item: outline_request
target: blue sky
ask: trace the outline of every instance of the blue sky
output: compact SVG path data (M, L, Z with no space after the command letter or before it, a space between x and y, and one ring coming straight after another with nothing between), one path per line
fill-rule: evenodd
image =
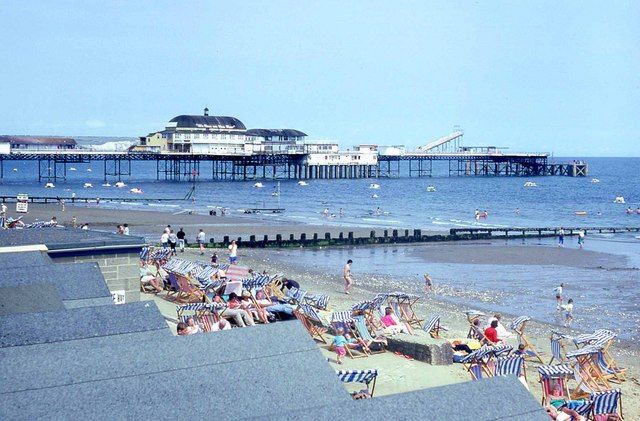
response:
M336 139L346 146L362 143L421 145L459 125L465 130L465 145L504 145L515 151L549 151L558 156L640 156L640 2L487 1L479 2L369 1L288 1L198 2L154 1L20 2L0 0L0 37L2 44L0 120L2 134L138 136L161 129L176 114L198 114L208 105L212 114L237 116L249 127L294 128L307 132L311 138Z

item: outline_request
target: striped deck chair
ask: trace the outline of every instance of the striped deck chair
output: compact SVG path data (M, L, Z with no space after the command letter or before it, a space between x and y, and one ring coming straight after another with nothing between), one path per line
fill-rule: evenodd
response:
M139 253L139 257L141 261L147 261L149 256L150 250L151 249L147 246L143 247L142 247Z
M352 327L353 320L352 313L349 309L345 311L339 311L331 313L330 318L330 324L337 334L338 329L343 329L344 334L348 334L355 338L359 337L358 333ZM357 355L352 352L352 348L348 347L345 347L347 353L352 359L357 358L367 357L369 356L367 347L363 347L361 353L360 351Z
M465 369L471 376L472 380L479 380L486 376L487 377L493 377L493 372L487 365L486 361L492 351L491 347L483 346L464 357L460 361Z
M303 299L305 303L310 305L318 309L323 310L327 310L329 300L329 296L324 294L311 294L307 293Z
M593 341L593 345L601 348L601 355L598 356L598 363L604 373L610 375L616 382L625 381L626 379L626 369L619 366L616 362L610 351L611 348L617 335L615 332L609 330L599 329L594 332L595 340Z
M175 301L181 301L191 303L196 302L204 302L204 293L196 286L191 283L187 277L183 276L177 276L177 281L179 288L178 294Z
M386 352L386 339L380 337L376 337L372 336L366 321L366 317L362 315L358 315L353 317L354 325L357 332L358 336L369 344L369 352L372 354L377 354ZM379 344L380 350L376 351L370 348L373 343Z
M467 320L469 324L469 330L467 336L467 338L479 340L483 344L489 343L488 339L486 338L482 329L475 326L474 323L475 320L480 320L484 317L486 317L486 314L475 310L469 310L465 312Z
M297 304L305 303L304 302L304 298L307 294L306 290L301 289L293 287L289 289L288 289L286 293L286 297L290 300Z
M362 383L366 385L370 396L373 397L375 390L376 381L378 373L377 369L369 369L367 370L336 370L336 373L341 382L346 383L350 383L355 382Z
M526 359L537 360L540 364L544 364L540 354L536 349L529 341L524 332L525 330L526 324L531 318L527 316L521 316L512 321L510 328L516 332L518 338L519 344L524 344L526 352L524 355Z
M538 366L539 380L542 387L542 406L549 404L552 399L558 399L571 400L570 392L568 384L568 380L573 377L574 371L568 364L558 364L556 365L544 365ZM555 390L561 391L561 395L554 395L551 393Z
M249 273L249 268L247 267L236 265L230 265L225 271L227 280L234 281L243 279L248 277Z
M284 285L281 279L273 279L270 283L265 286L265 292L270 296L276 297L280 301L286 301L286 297L284 291Z
M314 308L301 302L299 306L294 312L294 314L307 330L313 339L327 344L327 342L323 335L328 332L330 327L322 320Z
M430 334L434 338L439 339L439 334L441 330L447 331L448 329L440 324L440 320L441 316L439 315L435 315L426 322L422 328L422 330Z
M513 355L511 356L506 356L497 358L496 362L496 366L494 374L496 376L506 376L513 375L517 377L517 378L524 377L526 385L526 370L524 362L524 357L521 355Z
M561 333L554 331L552 331L550 339L550 345L552 357L548 364L550 364L555 360L559 363L563 363L567 361L566 354L566 348L564 342L569 337Z
M422 327L424 320L419 318L415 313L413 306L421 297L418 295L399 292L389 293L390 303L394 300L394 310L396 310L397 316L411 328L415 327L419 329Z
M165 299L172 301L177 301L180 294L180 287L178 283L177 276L172 272L167 273L167 278L169 282L169 289L166 294Z
M578 414L586 418L591 414L593 405L592 401L588 400L568 400L563 403L561 407L562 408L566 407L567 408L577 412Z
M591 395L592 407L592 414L594 418L599 415L618 414L623 419L622 410L621 392L618 388L613 390L608 390L600 392L596 392Z
M402 311L398 302L396 301L391 301L388 305L392 308L398 322L406 327L406 330L410 333L408 334L414 335L414 331L410 323L407 322L406 318L402 315Z
M595 356L596 363L600 369L606 379L610 380L613 382L619 383L625 380L625 375L626 369L618 367L614 367L610 366L604 354L603 350L600 350Z
M579 386L571 393L577 396L582 396L596 392L611 389L609 383L603 375L595 360L595 355L601 350L591 345L588 345L578 349L567 353L567 358L575 360L574 367L574 376Z

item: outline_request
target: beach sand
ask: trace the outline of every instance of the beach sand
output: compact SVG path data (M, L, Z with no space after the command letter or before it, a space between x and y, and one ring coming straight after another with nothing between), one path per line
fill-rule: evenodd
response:
M301 266L287 256L287 250L239 249L240 264L249 266L259 271L266 270L270 273L281 273L298 281L303 288L311 292L327 294L331 297L328 312L320 312L324 316L328 316L329 312L347 309L356 302L374 297L375 293L398 289L424 295L416 307L418 316L427 317L434 314L442 315L442 323L450 329L442 334L443 341L466 337L468 325L463 311L468 310L446 301L437 288L434 294L424 294L417 285L413 290L406 282L388 277L359 277L349 296L342 292L343 282L340 275L340 268L330 268L320 269ZM319 344L322 353L329 359L332 366L337 369L364 369L375 368L380 370L375 395L380 396L471 380L461 364L454 364L446 366L434 366L402 357L389 352L356 359L345 358L345 363L340 366L335 363L335 354L329 350L327 345ZM612 384L623 391L623 406L626 419L640 419L640 368L639 363L640 351L637 344L618 340L612 351L619 364L627 368L628 380L620 385ZM527 334L534 346L543 353L545 363L550 360L549 336L554 326L530 320L527 326ZM541 387L538 381L537 364L528 361L526 365L528 383L531 393L537 400L541 400ZM147 295L146 299L155 299L170 318L175 318L175 305L160 298ZM531 250L519 246L513 253L517 261L531 254ZM192 250L178 256L194 260L206 260L207 255L201 256ZM443 248L452 253L457 253L456 249L444 244L438 244L433 250ZM515 316L504 314L505 326ZM517 347L516 337L507 340L508 344ZM224 259L228 251L217 249L218 254ZM354 386L344 385L350 391L356 390Z

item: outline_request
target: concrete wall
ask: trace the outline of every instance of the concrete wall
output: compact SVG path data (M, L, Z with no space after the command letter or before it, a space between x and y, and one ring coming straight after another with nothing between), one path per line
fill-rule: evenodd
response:
M97 262L110 291L125 290L125 302L132 302L140 300L139 281L139 253L106 253L102 253L70 255L58 256L54 254L49 254L55 262L69 262L73 263L88 262Z

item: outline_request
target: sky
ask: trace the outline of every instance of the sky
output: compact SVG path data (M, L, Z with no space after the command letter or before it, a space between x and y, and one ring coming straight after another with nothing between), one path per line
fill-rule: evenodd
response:
M0 1L1 81L0 134L138 137L160 129L177 114L200 114L206 105L212 115L236 116L249 128L294 128L306 132L311 139L332 139L347 147L361 143L417 147L460 127L465 131L463 144L508 147L510 151L550 152L557 156L640 156L640 1L486 1L464 2L401 1L179 1Z

